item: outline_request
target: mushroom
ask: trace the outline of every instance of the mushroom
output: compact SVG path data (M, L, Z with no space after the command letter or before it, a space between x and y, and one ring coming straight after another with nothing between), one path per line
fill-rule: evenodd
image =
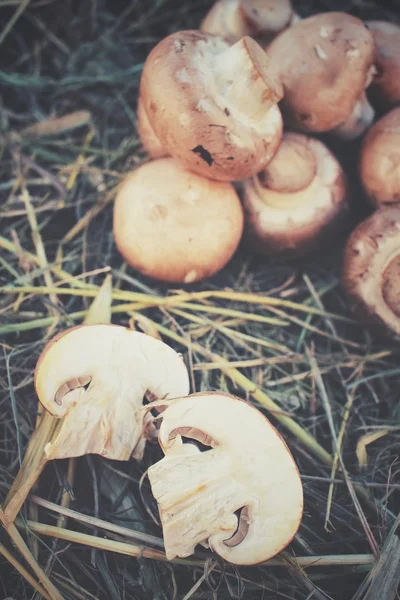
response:
M265 43L270 40L281 31L289 26L299 17L294 13L291 0L217 0L207 14L199 27L202 32L221 36L230 43L238 42L243 36L250 36L256 38L261 37Z
M71 328L54 337L42 351L35 369L34 384L40 402L49 413L62 421L58 433L44 449L48 460L80 456L91 452L116 460L127 460L132 456L138 460L142 458L145 444L145 424L142 413L143 397L148 390L152 397L163 398L189 394L189 382L188 373L181 356L166 344L148 335L115 325L84 325Z
M137 108L137 130L139 137L146 152L153 158L160 158L168 155L162 146L151 125L146 112L143 106L143 102L139 96Z
M377 69L377 73L368 89L368 94L373 104L378 108L385 110L389 110L400 103L400 27L398 24L382 21L366 21L366 25L374 37L375 45L375 65Z
M268 56L252 38L244 37L232 47L220 37L193 31L182 31L173 34L162 40L150 53L144 65L140 86L141 100L149 122L161 145L169 155L179 159L188 169L211 179L227 181L239 180L258 172L272 157L278 147L282 133L282 117L277 103L282 98L282 88L277 78L270 77Z
M205 545L229 562L242 565L250 565L262 562L277 554L289 544L299 528L303 511L303 491L298 469L288 448L281 436L264 415L250 404L227 394L213 392L193 394L187 397L166 402L167 407L163 414L158 439L165 456L149 468L148 475L152 491L159 507L167 559L172 560L176 557L187 557L194 553L197 544Z
M191 283L212 276L226 265L238 247L243 231L243 211L238 195L231 183L210 180L185 169L181 163L172 158L163 158L145 164L133 171L119 189L114 205L114 238L118 249L128 263L143 274L159 280L180 283Z
M361 146L359 167L361 179L365 190L372 204L376 207L384 204L400 202L400 107L394 109L378 120L368 132L364 138Z
M300 21L278 35L266 49L270 60L271 69L275 66L275 73L280 75L284 90L284 96L280 106L286 122L301 131L310 132L325 132L330 131L342 125L361 108L356 104L362 100L363 114L358 132L368 127L373 116L371 108L366 108L363 94L370 83L374 72L374 43L372 34L358 18L342 12L319 13Z
M248 245L259 253L267 255L279 254L288 257L298 257L308 254L345 227L349 209L346 179L339 163L330 150L319 140L297 133L285 132L280 146L276 154L264 170L257 175L243 183L242 201L245 213L245 239Z
M400 331L400 299L399 292L400 270L400 205L390 205L381 207L357 226L350 236L346 244L342 269L342 285L352 305L354 312L361 321L374 325L379 325L382 332L382 325L385 332L398 335Z

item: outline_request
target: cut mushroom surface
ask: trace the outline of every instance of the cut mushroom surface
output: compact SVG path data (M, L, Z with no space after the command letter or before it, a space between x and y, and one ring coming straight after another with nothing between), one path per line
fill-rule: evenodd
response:
M238 195L231 183L210 180L187 170L174 158L164 158L143 165L131 173L119 190L115 203L113 228L116 245L128 263L145 275L159 280L182 283L192 283L213 275L225 266L232 257L240 242L243 230L243 211Z
M137 460L142 457L145 443L144 434L146 425L143 420L142 407L144 395L148 391L155 397L160 398L181 396L189 393L189 382L188 373L181 356L166 344L148 335L115 325L83 325L66 330L50 341L41 353L35 371L35 388L40 402L52 416L64 419L57 437L44 448L48 459L75 457L90 453L100 454L108 458L119 460L128 460L132 454Z
M230 563L248 565L260 563L277 554L289 544L298 530L303 512L303 490L297 466L284 440L263 414L251 405L230 395L219 393L201 393L168 402L163 415L158 439L165 455L163 459L150 467L148 474L153 494L159 506L167 558L186 557L193 554L198 543L208 546ZM202 451L190 442L197 440L207 447Z
M271 64L280 75L284 90L284 96L280 105L285 121L302 131L326 132L343 125L357 109L356 105L362 97L372 78L375 48L372 34L358 18L342 12L319 13L300 21L278 35L266 49ZM358 125L361 129L363 121L359 120Z
M362 320L373 325L383 326L386 332L399 335L400 329L400 205L394 205L381 207L365 220L358 225L349 238L346 246L342 270L342 285L353 305L355 314Z
M267 55L252 38L244 37L232 47L220 37L193 31L182 31L170 35L153 48L144 65L140 86L141 100L150 125L161 145L168 154L180 160L186 168L207 178L226 181L240 180L260 170L272 157L279 143L282 133L282 119L278 104L283 92L279 79L269 74L270 67Z
M334 155L321 141L302 134L292 133L285 133L281 144L275 156L263 171L243 183L242 201L245 213L245 240L252 249L261 254L269 256L278 254L296 258L312 252L346 228L349 212L349 206L347 184L342 167Z
M380 206L384 204L396 203L400 201L400 106L389 112L375 123L363 140L360 155L360 176L366 192L373 206Z

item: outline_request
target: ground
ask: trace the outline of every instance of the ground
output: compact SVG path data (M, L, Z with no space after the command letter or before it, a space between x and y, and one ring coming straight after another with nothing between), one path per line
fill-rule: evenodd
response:
M45 467L30 503L24 505L16 524L40 565L65 599L140 599L235 598L373 600L378 592L382 600L394 599L399 578L400 550L394 527L400 504L398 387L400 379L398 341L389 340L358 323L340 286L340 266L345 237L334 239L325 251L304 261L260 260L242 247L222 273L199 285L166 287L143 277L125 264L115 247L111 231L113 191L126 172L147 160L137 136L135 115L138 85L143 62L156 41L176 30L197 27L211 2L88 0L12 0L0 3L1 122L0 189L0 348L0 500L4 500L16 475L35 425L38 405L33 386L33 370L44 344L57 332L81 321L108 273L113 275L113 321L159 335L183 354L192 375L192 391L223 390L249 400L265 413L284 436L298 464L304 487L306 511L298 534L278 565L236 569L200 552L194 561L169 564L159 560L161 530L151 517L152 499L144 472L162 454L156 444L149 444L143 462L116 463L94 455L77 459L70 487L72 467L67 461L56 461ZM0 595L21 600L32 597L33 589L21 572L26 564L4 528L0 534ZM364 18L399 19L397 2L326 2L294 2L301 16L324 10L342 9ZM91 111L91 121L49 137L20 136L27 125L78 110ZM357 145L335 147L352 184L353 215L348 230L370 210L358 184L356 168ZM124 528L110 532L87 521L88 514ZM59 503L76 511L79 518L59 519ZM141 531L144 553L129 536L127 529ZM372 570L373 555L381 553L381 559Z

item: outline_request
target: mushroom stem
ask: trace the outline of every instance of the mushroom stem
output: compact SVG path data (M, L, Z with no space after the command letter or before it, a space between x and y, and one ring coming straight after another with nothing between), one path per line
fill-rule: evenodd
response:
M270 73L269 57L259 44L249 37L245 36L235 44L216 56L213 70L216 84L220 94L227 108L236 108L243 111L243 106L246 106L246 112L249 119L253 120L262 119L270 109L278 103L283 96L283 89L279 80Z

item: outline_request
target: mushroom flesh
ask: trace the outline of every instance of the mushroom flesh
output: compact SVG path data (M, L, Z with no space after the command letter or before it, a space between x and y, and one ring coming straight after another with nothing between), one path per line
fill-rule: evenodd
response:
M378 120L368 132L362 142L359 167L362 183L371 203L376 207L385 204L400 202L400 107L394 109Z
M325 132L330 131L346 123L353 113L361 109L355 105L362 99L363 116L359 124L359 129L367 127L371 117L371 109L365 107L364 91L371 82L374 70L374 56L375 48L372 34L358 18L342 12L319 13L300 21L278 35L266 49L271 65L271 70L280 75L284 90L284 96L280 105L285 122L302 131Z
M166 156L168 154L157 137L151 125L141 99L139 96L137 108L137 131L143 147L152 158L160 158Z
M303 513L303 490L298 470L290 451L277 431L261 412L248 403L226 394L218 393L201 393L168 402L162 417L158 440L165 455L163 459L150 467L148 474L153 494L158 503L163 531L167 560L189 556L194 553L197 544L203 544L231 563L248 565L260 563L277 554L289 544L298 530Z
M245 215L245 239L248 245L260 254L269 255L278 254L295 258L310 253L345 228L349 211L347 184L341 165L328 148L320 141L302 134L286 132L275 156L263 171L243 183L242 199Z
M346 245L342 269L342 284L353 306L355 314L364 322L384 327L385 332L400 335L400 297L399 293L400 275L400 205L390 205L381 207L357 226L350 236Z
M57 436L45 447L47 460L79 456L90 453L98 454L114 460L127 460L132 456L141 460L145 444L145 424L143 420L142 407L145 394L148 390L153 397L160 398L181 396L189 393L189 376L182 357L166 344L148 335L115 325L83 325L69 329L53 338L42 351L35 369L34 382L39 401L50 414L63 421Z
M282 132L282 119L278 104L282 96L282 87L278 79L269 75L270 64L266 53L252 38L244 37L232 47L220 37L193 31L182 31L170 35L153 48L144 65L140 86L141 101L151 127L165 152L178 159L190 170L211 179L230 181L243 179L259 171L272 157L278 147Z
M243 211L238 195L231 183L210 180L187 170L174 158L164 158L144 164L129 175L118 192L114 208L114 236L117 247L128 263L143 274L162 281L190 283L212 276L226 265L238 247L243 231Z

